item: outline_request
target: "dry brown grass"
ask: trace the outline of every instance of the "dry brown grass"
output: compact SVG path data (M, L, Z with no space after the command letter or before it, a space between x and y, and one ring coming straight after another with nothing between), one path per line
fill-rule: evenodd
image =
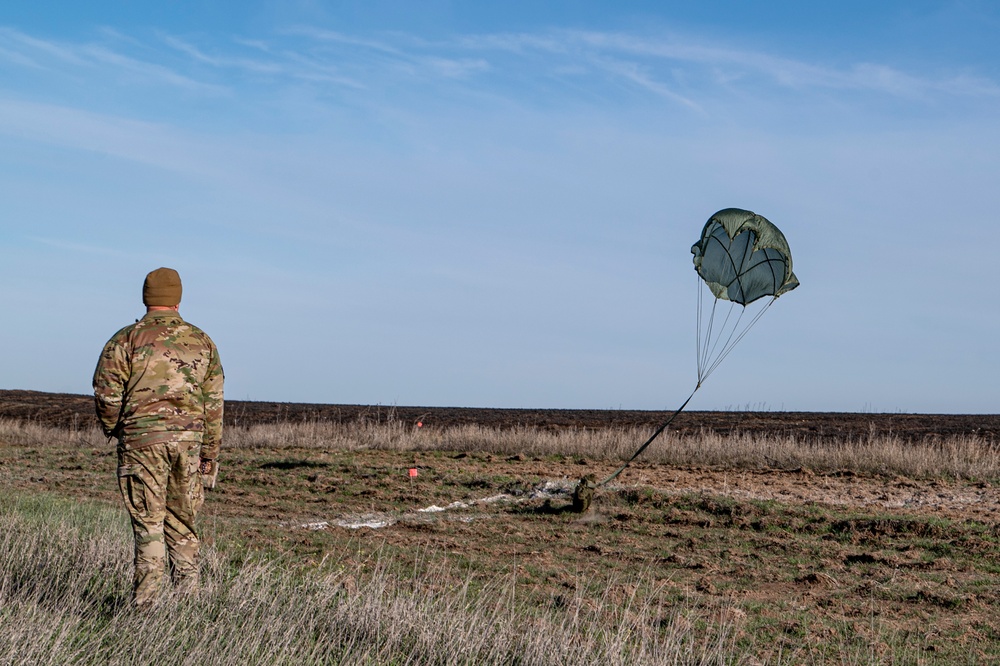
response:
M720 469L786 469L805 468L819 473L849 471L866 474L900 475L913 478L1000 479L1000 446L975 436L937 437L926 441L908 442L898 437L874 434L856 440L803 442L788 436L722 435L707 431L691 437L673 437L667 431L644 453L640 460L667 465L710 467ZM269 424L227 428L225 446L240 449L294 449L486 452L501 455L566 456L609 461L626 460L651 433L643 429L557 430L517 427L502 430L471 425L438 429L421 429L398 421L378 422L363 420L352 423L313 422ZM18 421L0 420L0 440L16 445L41 445L59 442L95 447L106 443L96 428L58 429Z
M733 623L712 618L708 611L689 606L665 608L636 600L585 597L580 591L564 608L543 610L518 602L513 577L501 575L485 586L441 585L433 563L423 573L402 581L378 561L364 570L302 571L274 559L242 559L208 547L203 554L203 589L194 597L164 596L152 610L137 614L128 605L130 535L118 512L94 505L37 496L28 498L6 497L0 505L0 664L216 664L221 666L251 664L524 664L728 664L740 661L733 645ZM642 586L640 576L631 585Z
M967 479L1000 478L1000 447L976 436L954 436L913 443L897 437L873 434L859 440L803 442L788 436L721 435L710 431L691 437L671 437L668 431L643 454L642 460L661 464L736 469L781 469L806 468L819 472L847 470L867 474L895 474L918 478L945 477ZM408 451L437 450L492 453L500 455L571 456L610 461L627 460L651 433L645 429L557 430L517 427L500 430L473 425L427 430L399 422L377 423L363 421L346 424L323 422L287 423L228 429L226 445L241 448L315 448L349 450L366 449Z
M48 444L60 444L73 443L82 446L96 447L105 445L107 440L102 435L97 427L69 428L56 428L28 421L9 419L0 419L0 443L16 446L42 446Z

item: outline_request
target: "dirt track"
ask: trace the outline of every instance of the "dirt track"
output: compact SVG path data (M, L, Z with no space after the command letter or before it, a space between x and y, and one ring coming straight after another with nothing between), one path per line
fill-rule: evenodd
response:
M470 424L499 428L526 426L550 429L583 428L656 427L671 415L668 411L528 409L340 405L240 401L226 400L226 423L242 425L312 420L346 422L363 418L381 421L395 418L404 421L421 421L430 428ZM670 428L681 435L705 429L723 433L741 432L752 434L792 435L801 440L858 438L891 434L910 441L957 435L975 435L989 442L1000 442L1000 415L861 414L857 413L781 412L735 412L691 411L680 414ZM91 396L16 390L0 390L0 418L26 419L53 426L77 427L95 422Z

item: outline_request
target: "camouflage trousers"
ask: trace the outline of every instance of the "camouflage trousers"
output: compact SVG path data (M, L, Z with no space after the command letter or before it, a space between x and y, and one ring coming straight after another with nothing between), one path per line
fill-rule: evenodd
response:
M204 500L201 478L198 471L200 447L197 442L173 441L135 450L120 450L118 454L118 481L123 500L130 515L134 536L134 564L133 601L140 606L152 603L162 587L168 556L171 578L176 589L181 592L192 592L197 588L199 579L199 540L195 530L195 517Z

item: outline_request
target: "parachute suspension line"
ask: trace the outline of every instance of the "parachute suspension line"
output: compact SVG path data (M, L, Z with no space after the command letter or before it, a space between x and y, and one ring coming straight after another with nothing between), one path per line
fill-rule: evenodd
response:
M715 315L719 300L718 296L714 298L711 311L706 329L703 334L702 328L704 291L701 287L701 282L699 279L696 283L697 301L697 329L696 334L698 387L711 371L705 372L711 359L713 359L720 340L727 329L733 309L732 303L720 328L722 333L713 340L713 333L715 322ZM734 332L742 315L742 311L733 328Z
M722 359L729 351L732 347L730 345L745 312L745 308L741 308L735 322L731 327L728 327L729 320L736 306L731 303L725 320L718 336L712 344L712 350L710 355L706 359L706 363L702 365L699 371L699 382L703 382L718 366ZM728 336L720 351L715 351L719 348L726 331L729 331Z
M665 430L687 405L700 387L700 382L684 402L649 438L621 467L610 476L599 484L598 487L605 486L616 478Z
M696 284L698 310L696 338L697 354L698 386L700 386L705 376L704 369L715 353L721 334L715 339L715 344L709 345L712 341L715 324L715 316L719 298L714 298L704 337L702 334L703 291L700 286L700 279ZM727 328L728 322L733 310L732 305L722 323L720 330L724 333Z
M773 296L753 317L749 323L737 335L736 332L739 322L738 320L736 324L720 354L713 362L711 366L700 379L702 383L722 362L777 299L777 296ZM742 318L742 311L740 317Z
M703 382L706 377L717 364L713 365L706 373L705 369L711 359L716 358L722 353L716 351L726 331L729 330L729 339L726 343L727 346L739 324L745 309L741 309L736 321L730 328L729 321L735 308L731 302L730 306L719 330L719 334L712 343L712 330L708 331L705 342L706 350L705 358L699 365L699 372L698 377L699 383ZM713 305L713 312L718 303L718 298ZM722 348L724 352L726 348L725 344ZM711 341L711 347L708 347Z
M703 349L701 330L702 332L703 310L703 292L700 279L697 279L696 288L698 296L697 300L696 341L696 358L699 383L702 372L702 368L708 353L707 347L708 337L705 338L705 349ZM717 297L713 303L708 328L710 332L714 319L715 307L718 301Z
M698 369L698 373L700 376L701 360L702 356L701 347L701 338L700 334L703 306L702 291L698 287L698 294L696 312L696 361Z
M715 315L718 298L714 299L708 325L708 332L703 341L700 332L703 315L703 291L698 289L697 314L699 334L697 338L698 368L698 381L691 393L681 406L652 434L620 468L602 482L597 487L605 486L615 479L661 434L685 408L708 377L756 323L777 298L773 296L753 317L742 331L736 333L746 308L742 308L719 355L709 364L709 360L717 348L720 340L709 346ZM731 304L731 308L724 321L721 330L724 334L728 327L728 322L735 304Z

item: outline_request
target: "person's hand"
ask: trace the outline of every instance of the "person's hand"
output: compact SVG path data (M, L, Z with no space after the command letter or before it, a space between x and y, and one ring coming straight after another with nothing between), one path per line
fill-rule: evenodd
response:
M202 458L199 464L199 472L201 476L203 488L208 489L214 489L217 479L219 468L218 460Z

